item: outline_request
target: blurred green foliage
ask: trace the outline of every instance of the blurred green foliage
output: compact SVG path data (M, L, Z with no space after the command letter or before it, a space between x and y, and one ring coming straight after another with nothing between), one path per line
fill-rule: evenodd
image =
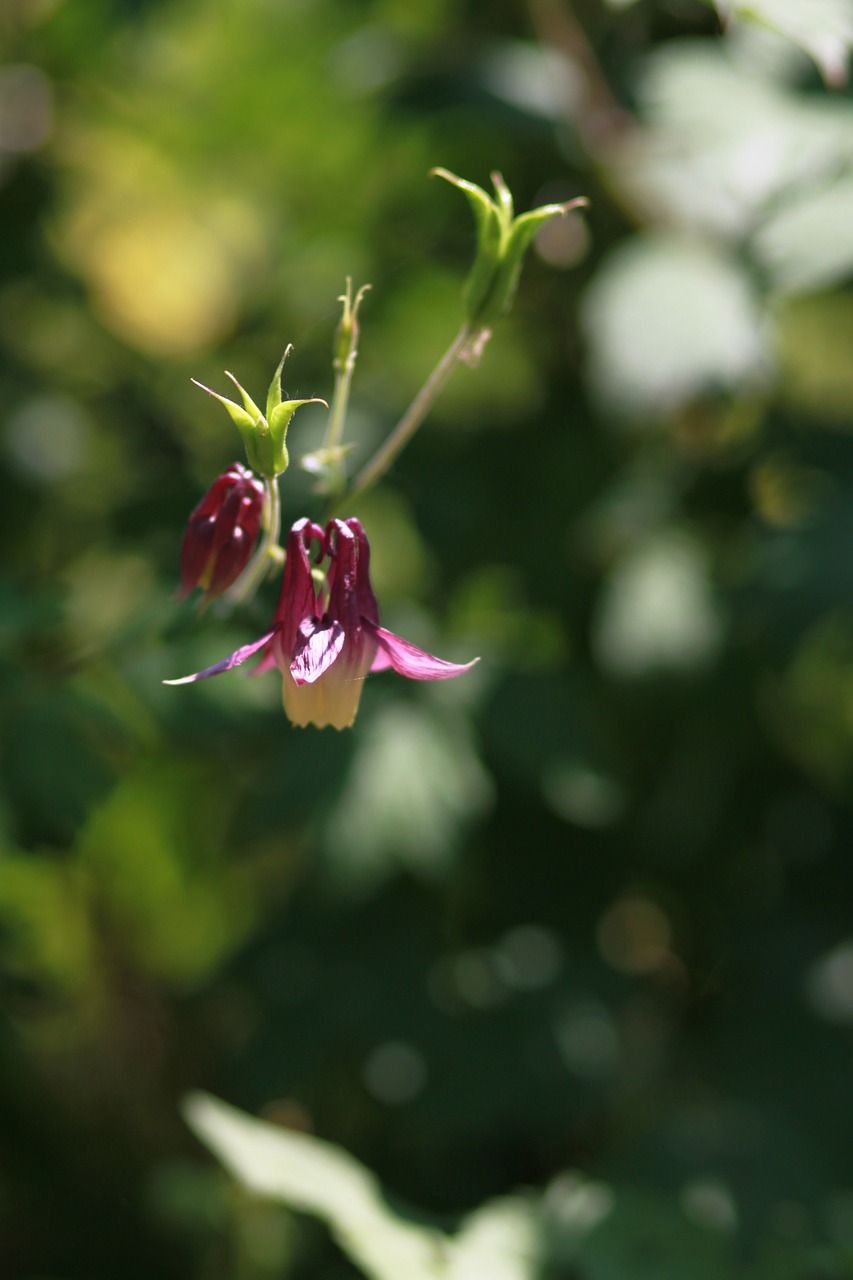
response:
M853 1275L853 1119L849 1104L853 1019L853 559L853 295L853 99L841 81L853 24L849 0L771 0L715 7L690 0L467 0L6 0L0 6L0 1058L0 1275L13 1280L351 1278L355 1265L313 1220L252 1195L217 1166L182 1120L181 1099L196 1088L348 1151L459 1249L454 1275L498 1280L688 1280L727 1276L827 1280ZM373 285L364 305L351 418L354 468L382 441L459 325L474 236L468 208L428 171L439 164L483 186L500 170L521 209L587 194L591 210L541 227L515 302L475 370L458 369L431 418L384 484L357 505L370 534L384 623L447 658L483 657L464 680L416 687L385 673L369 680L353 731L291 730L273 676L164 689L161 679L201 668L263 631L275 587L238 615L173 601L185 517L241 442L189 378L220 388L225 365L247 386L263 386L288 341L287 395L329 397L333 335L345 276ZM291 466L283 488L285 522L320 512L308 475ZM288 437L294 459L320 445L325 415L306 407ZM347 1198L327 1209L281 1194L335 1224Z

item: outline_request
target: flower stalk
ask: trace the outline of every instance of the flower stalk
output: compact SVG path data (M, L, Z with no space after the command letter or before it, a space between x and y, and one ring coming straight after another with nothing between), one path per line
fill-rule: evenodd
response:
M456 365L461 360L473 366L477 364L490 337L495 323L511 308L525 255L538 228L554 216L565 216L568 211L586 205L586 200L581 198L561 204L549 204L515 216L512 196L499 172L491 175L496 197L491 197L479 187L441 168L435 168L432 173L460 189L469 201L477 226L477 250L462 296L466 317L459 331L390 435L355 478L346 496L349 501L358 498L384 476L425 419Z
M384 476L422 423L435 402L459 360L464 358L471 345L472 333L469 323L465 322L389 436L355 478L347 495L347 500L352 501L361 496Z

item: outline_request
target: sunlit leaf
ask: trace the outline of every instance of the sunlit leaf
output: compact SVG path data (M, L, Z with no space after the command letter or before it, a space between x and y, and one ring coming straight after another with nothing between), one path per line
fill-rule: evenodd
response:
M363 727L356 749L351 774L328 825L327 843L336 878L356 884L378 881L403 865L429 876L445 873L451 864L461 836L472 820L490 807L493 787L461 723L443 721L433 712L412 703L399 702L382 709Z
M448 1280L507 1280L534 1280L541 1274L542 1236L538 1212L538 1201L532 1197L517 1196L490 1201L465 1219L455 1240Z
M853 39L853 3L849 0L713 0L724 22L732 17L765 25L799 46L813 59L828 83L836 85L845 82Z
M781 292L792 293L812 291L833 284L850 276L853 271L853 241L850 230L853 220L853 173L815 190L806 188L774 211L758 230L753 241L757 257Z
M795 92L790 86L758 73L746 60L736 60L718 42L686 40L669 42L648 57L638 91L642 127L629 132L608 158L616 183L646 216L661 217L684 226L736 237L750 231L762 213L781 192L800 189L804 183L837 173L840 158L853 155L853 114L847 104Z
M214 1152L236 1178L256 1194L278 1200L324 1220L347 1253L372 1280L436 1280L445 1275L445 1238L437 1231L404 1219L390 1209L373 1174L342 1149L314 1137L258 1121L206 1094L195 1093L185 1101L184 1115L197 1136Z
M655 670L687 671L706 666L718 652L723 636L722 619L712 593L702 546L687 536L672 530L654 534L635 546L616 565L602 592L594 635L595 648L600 661L607 668L621 675L636 675Z
M637 418L671 411L708 389L736 387L762 377L766 360L758 302L748 278L735 261L703 243L660 235L637 237L615 250L602 266L587 294L581 313L590 348L589 368L593 389L604 404Z

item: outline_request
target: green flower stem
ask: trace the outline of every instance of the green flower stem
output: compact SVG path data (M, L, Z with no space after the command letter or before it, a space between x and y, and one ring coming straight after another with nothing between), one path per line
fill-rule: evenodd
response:
M348 503L359 497L383 477L424 420L457 363L471 343L473 334L470 326L466 322L442 356L400 420L395 428L354 480L351 488L345 496Z
M265 496L261 540L258 550L244 572L224 596L230 604L237 605L251 599L274 563L280 563L281 549L279 545L281 518L280 496L277 478L264 476Z
M355 362L354 357L336 369L334 389L330 415L322 450L330 460L329 487L329 499L334 502L342 493L345 486L345 476L342 457L338 450L343 434L343 428L346 417Z

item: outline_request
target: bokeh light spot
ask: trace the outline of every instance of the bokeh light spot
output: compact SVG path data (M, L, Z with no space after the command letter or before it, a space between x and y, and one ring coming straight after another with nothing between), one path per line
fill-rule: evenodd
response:
M805 987L807 1000L816 1014L828 1021L841 1024L853 1021L853 940L848 940L827 953L814 964L807 975Z
M735 1230L738 1220L737 1206L729 1188L720 1180L711 1178L693 1179L685 1185L680 1196L681 1203L686 1215L699 1225L728 1235Z
M0 67L0 152L28 153L36 150L44 144L50 136L53 120L52 90L49 82L43 73L35 67L23 64Z
M567 1067L577 1076L594 1079L608 1074L617 1064L620 1046L618 1034L612 1018L602 1003L595 999L581 1000L566 1010L557 1020L555 1032L560 1053Z
M154 355L181 355L215 343L232 325L235 314L236 270L221 239L196 218L173 208L137 211L102 229L97 245L92 249L89 270L95 297L104 318L124 339Z
M5 444L8 457L17 470L28 477L44 483L61 481L81 470L87 464L90 444L90 424L78 401L64 395L38 395L24 402L10 417L6 425Z
M427 1067L422 1054L410 1045L396 1041L390 1041L373 1048L364 1065L363 1076L366 1088L378 1100L388 1105L401 1105L410 1101L422 1091L427 1081Z
M654 972L664 967L670 957L671 927L665 912L655 903L643 896L624 896L614 902L601 917L597 930L598 946L603 957L614 969L626 974L645 974Z
M518 926L508 931L501 939L498 950L506 962L503 973L506 983L518 990L534 990L546 987L556 979L562 969L563 955L560 941L552 931L540 926L531 924Z

